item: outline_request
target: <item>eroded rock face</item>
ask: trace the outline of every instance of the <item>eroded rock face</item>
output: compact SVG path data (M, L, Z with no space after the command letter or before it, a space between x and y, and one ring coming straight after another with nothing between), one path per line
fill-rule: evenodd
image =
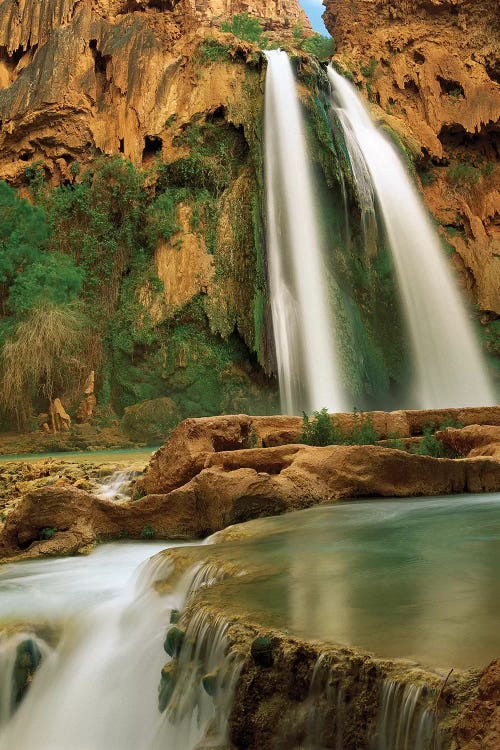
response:
M146 477L137 484L147 493L142 499L116 504L67 486L47 487L28 493L8 517L0 537L0 556L21 558L75 553L102 539L125 536L135 538L146 535L172 539L202 538L230 525L261 517L333 502L342 498L426 496L470 492L488 492L500 490L500 464L495 453L458 460L417 455L375 445L338 445L315 447L290 443L289 436L300 436L301 419L291 417L250 417L245 414L185 420L152 459ZM497 428L469 428L467 447L471 453L477 441L482 448L484 437L480 432ZM387 427L391 424L391 414L378 413L377 419ZM396 412L396 418L402 425L404 413ZM49 539L44 538L46 529L54 530ZM354 415L337 415L348 422Z
M453 736L454 742L453 746L454 750L496 750L500 745L500 659L496 659L482 672L477 699L469 704L460 716L454 730Z
M484 310L500 312L500 272L498 214L500 204L498 159L500 102L498 4L493 0L420 0L411 3L406 0L326 0L325 24L336 40L339 62L352 73L377 110L405 140L418 141L427 183L424 187L426 202L440 224L443 237L457 252L457 265ZM462 163L467 165L462 179L460 171Z
M153 152L159 142L167 152L169 139L165 124L172 115L186 123L195 114L229 106L231 86L241 90L237 67L227 75L200 77L192 61L196 41L208 32L212 37L218 33L208 27L245 10L259 16L269 28L287 28L301 22L307 28L308 21L296 0L267 0L252 7L235 0L230 2L187 0L78 0L5 0L0 9L0 90L1 145L3 156L0 165L0 177L12 181L20 180L27 163L41 158L56 182L69 178L68 166L77 156L81 163L90 162L95 148L108 153L122 153L139 166L148 154L148 139Z

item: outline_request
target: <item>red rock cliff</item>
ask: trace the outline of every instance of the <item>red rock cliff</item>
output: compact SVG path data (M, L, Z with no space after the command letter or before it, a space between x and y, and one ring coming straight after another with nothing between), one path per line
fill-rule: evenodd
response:
M332 0L325 0L325 23L337 42L337 58L354 76L374 105L379 105L398 130L417 142L426 200L439 223L446 240L457 252L455 260L483 310L500 315L500 181L498 163L500 140L500 65L498 53L500 46L500 11L496 0Z

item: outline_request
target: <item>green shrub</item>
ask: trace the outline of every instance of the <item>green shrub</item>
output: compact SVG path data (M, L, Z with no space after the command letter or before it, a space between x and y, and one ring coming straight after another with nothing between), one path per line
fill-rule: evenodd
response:
M397 450L406 451L406 447L404 442L401 438L397 437L392 437L388 436L388 438L385 444L385 447Z
M324 446L337 444L350 445L374 445L378 438L377 434L374 428L372 416L363 414L355 410L353 414L354 424L352 428L344 431L336 418L329 415L326 407L321 410L313 412L312 418L303 412L303 424L299 442L314 446Z
M144 539L149 540L154 538L155 534L154 530L152 526L148 524L146 524L143 528L142 532L141 533L141 538Z
M234 14L230 22L222 22L221 27L222 31L231 33L236 37L242 40L252 43L257 44L261 49L266 47L269 39L263 35L263 27L260 20L247 14L249 13Z
M71 257L58 253L44 253L40 259L32 263L15 277L10 287L8 301L9 310L16 314L25 313L37 306L43 304L65 305L74 301L77 297L82 287L85 276L83 269L77 267Z
M203 40L196 51L194 57L194 61L199 64L204 65L225 60L228 58L228 54L231 49L229 45L225 45L214 39L209 38Z
M53 538L57 532L57 529L53 527L45 527L40 531L39 538L41 540L49 540Z
M465 187L477 184L481 176L481 171L468 162L458 162L453 164L448 168L447 177L449 182L453 185L459 187Z
M316 33L305 39L302 45L302 49L309 54L314 55L321 61L331 58L333 56L335 49L335 43L333 38L324 36L318 33Z
M327 446L338 442L334 427L333 421L329 415L326 407L318 411L313 412L312 419L304 412L303 415L303 423L301 435L299 437L299 442L313 446Z
M418 455L429 456L437 458L450 457L454 457L454 456L435 435L434 428L431 426L425 426L423 432L423 436L417 445L412 448L411 453Z

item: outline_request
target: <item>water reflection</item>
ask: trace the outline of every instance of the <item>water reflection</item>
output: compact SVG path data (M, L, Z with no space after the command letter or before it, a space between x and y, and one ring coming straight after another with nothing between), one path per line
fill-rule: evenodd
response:
M233 608L256 612L265 623L286 628L296 634L365 648L384 656L412 658L428 665L464 667L480 666L498 654L500 646L498 623L500 616L500 494L430 499L354 501L253 522L250 527L259 538L224 545L217 554L259 568L258 576L226 585L226 593Z

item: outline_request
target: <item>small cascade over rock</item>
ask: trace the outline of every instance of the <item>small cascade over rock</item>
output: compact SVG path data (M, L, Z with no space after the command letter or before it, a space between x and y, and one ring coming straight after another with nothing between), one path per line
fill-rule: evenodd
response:
M130 499L130 493L133 481L138 472L132 470L130 471L118 470L113 473L96 484L95 495L101 499L119 503L124 502Z
M345 406L338 370L335 339L335 324L328 296L327 278L320 237L312 176L307 153L303 120L291 63L286 53L280 50L266 52L268 63L265 94L265 175L270 296L282 410L289 415L326 407L332 411L341 411Z
M214 616L200 608L190 619L185 633L177 624L179 615L176 611L171 616L171 626L167 632L164 647L167 654L173 658L162 669L159 691L159 709L164 712L164 719L154 746L155 750L162 748L216 748L220 750L228 746L229 716L232 707L234 691L241 671L242 660L237 653L232 651L227 636L228 623L223 616ZM186 601L187 606L191 596L200 589L214 584L224 576L215 564L206 564L196 568Z
M306 746L308 750L322 750L327 746L325 742L325 734L333 735L334 743L329 742L328 747L337 750L343 750L344 708L344 693L341 683L336 681L328 660L328 655L325 651L319 657L314 668L310 688L308 701L309 705L308 732ZM334 728L328 727L331 722Z
M342 128L361 207L367 253L371 252L375 233L374 226L376 213L380 215L390 248L413 352L415 373L411 406L419 408L455 407L495 404L495 398L465 305L454 283L441 248L439 238L434 230L419 195L394 146L372 121L354 87L329 65L328 74L332 88L332 106Z
M406 684L394 680L386 679L383 686L376 735L372 744L372 750L432 750L440 750L439 727L434 728L435 720L434 713L430 706L424 702L427 686L418 683Z

